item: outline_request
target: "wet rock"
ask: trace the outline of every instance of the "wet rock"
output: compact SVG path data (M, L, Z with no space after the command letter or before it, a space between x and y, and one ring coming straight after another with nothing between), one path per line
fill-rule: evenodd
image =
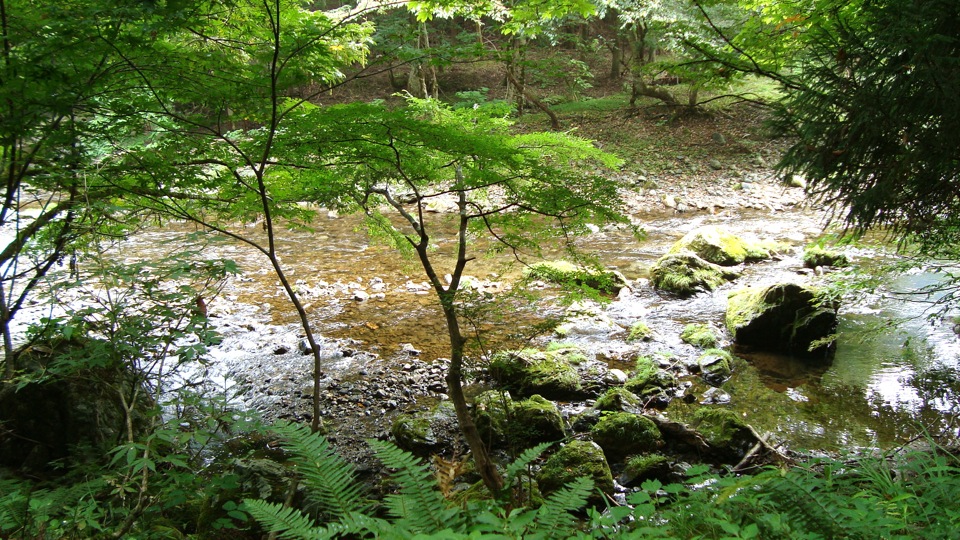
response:
M642 398L646 398L657 394L663 391L677 386L677 380L675 376L669 372L660 368L653 360L648 357L638 358L636 367L631 377L624 385L625 389Z
M490 373L504 388L521 396L530 396L538 394L551 399L572 399L583 395L582 378L571 362L585 360L583 353L574 347L569 347L547 351L528 349L502 352L495 354L490 363Z
M708 160L708 165L711 169L715 170L719 170L723 169L723 165L718 159L712 158Z
M722 461L735 463L741 459L757 441L752 431L734 411L717 407L702 407L694 412L691 425L704 439L710 447L710 453Z
M701 395L700 403L704 405L726 405L731 402L732 398L728 393L716 387L711 387Z
M451 444L450 438L457 424L456 414L451 401L442 401L431 410L414 413L407 413L397 416L392 425L390 431L398 447L419 456L425 457L438 452L444 447Z
M622 387L608 389L592 406L597 410L607 412L640 412L643 408L643 404L641 400L637 395Z
M475 402L475 421L484 439L496 443L504 443L516 450L526 449L540 443L561 440L566 436L566 428L559 410L555 404L538 395L534 395L523 401L513 401L509 393L493 391L481 394Z
M547 460L537 475L537 480L540 490L546 495L563 488L567 483L582 477L592 478L596 490L603 493L612 493L614 489L613 477L603 451L595 442L575 440L569 442ZM595 506L601 506L605 504L605 499L598 493L594 493L588 500L588 504Z
M691 252L684 253L668 254L657 261L650 271L651 282L655 288L676 294L682 297L692 296L698 292L713 290L728 281L738 278L740 273L706 261Z
M734 266L749 260L761 260L769 257L771 247L755 241L749 241L731 233L727 230L717 226L704 226L691 231L673 245L667 254L678 254L688 252L694 253L705 261L723 266Z
M627 460L622 473L618 480L620 484L629 487L637 486L646 480L657 479L667 483L672 480L675 475L671 465L671 459L659 453L646 454L634 456Z
M688 324L683 329L680 335L681 341L700 348L706 349L711 348L716 346L718 339L712 328L708 325L704 324Z
M849 264L849 260L845 253L835 250L814 245L807 247L804 251L803 257L804 267L811 269L821 268L827 266L844 267Z
M358 289L353 291L353 299L360 302L368 300L370 296L367 292Z
M804 357L826 357L833 351L835 344L828 338L835 333L837 325L837 305L820 303L817 290L791 282L764 287L753 287L734 292L729 297L725 320L728 329L733 335L736 343L761 349Z
M698 365L702 378L709 384L713 386L719 386L732 375L732 357L729 352L719 349L709 349L702 354L698 359Z
M615 295L622 289L628 287L628 283L626 279L620 272L611 270L603 270L576 265L567 261L561 260L537 263L529 267L525 272L526 278L534 280L541 280L561 284L570 284L587 287Z
M591 430L591 437L603 450L609 462L618 461L630 455L654 451L663 445L663 439L659 430L652 420L642 415L626 412L615 412L604 416L600 420Z
M636 321L631 327L627 339L628 342L635 341L642 341L647 342L653 340L653 331L645 321Z
M309 342L306 338L302 338L304 339L299 340L297 345L298 351L301 355L308 355L313 353L313 350L309 343Z

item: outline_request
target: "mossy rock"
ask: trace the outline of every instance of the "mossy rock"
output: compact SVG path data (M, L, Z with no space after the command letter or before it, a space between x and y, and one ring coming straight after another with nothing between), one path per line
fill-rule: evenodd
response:
M391 434L398 447L420 456L428 455L438 449L439 442L431 425L430 419L422 414L401 414L394 421L391 427Z
M647 356L638 358L636 367L630 378L625 382L623 388L628 391L638 396L642 397L649 396L656 393L661 390L676 387L678 382L675 376L667 371L659 368L655 362Z
M538 394L550 399L568 399L580 397L584 391L581 376L569 360L569 356L578 354L576 349L564 349L549 351L541 351L533 349L499 352L490 361L490 371L493 376L503 387L519 396L530 396Z
M582 477L593 479L595 490L604 493L612 493L614 488L613 477L603 451L597 444L589 441L572 440L565 445L548 459L541 468L537 476L538 487L546 495L561 489L570 482ZM589 498L587 503L596 506L602 506L605 500L598 492Z
M713 386L719 386L732 375L732 371L733 359L731 354L724 350L714 348L706 350L698 359L698 367L704 380L709 384Z
M712 328L708 325L702 324L688 324L683 329L680 335L680 339L684 342L697 347L705 349L712 348L716 346L718 339Z
M791 283L762 287L753 287L734 292L728 298L725 322L736 343L764 350L789 354L801 357L827 357L835 347L831 339L837 327L837 305L821 304L815 289Z
M713 226L704 226L689 232L672 246L667 254L673 255L688 252L694 253L705 261L723 266L733 266L743 263L748 258L748 242L721 227Z
M620 483L627 487L638 485L645 480L654 479L666 479L670 477L672 473L670 465L671 459L661 454L654 453L632 456L627 460L622 474L620 478Z
M651 283L658 289L673 293L683 297L691 296L699 292L714 290L728 281L735 279L740 276L738 272L704 260L691 252L682 252L665 255L658 260L650 270Z
M721 459L738 460L744 456L757 441L752 431L737 413L728 409L717 407L703 407L694 411L691 426L699 432L710 446L713 454Z
M521 401L513 401L508 392L490 391L481 394L474 400L474 419L478 430L483 438L493 444L506 444L515 450L529 448L543 442L557 441L566 437L566 427L557 405L537 394Z
M622 459L629 455L654 451L663 445L662 435L654 422L642 415L625 412L616 412L605 415L591 430L591 436L595 442L601 446L609 460L613 461Z
M603 395L598 398L593 407L598 410L609 412L634 412L642 410L643 404L639 397L625 388L621 387L615 387L606 391Z
M391 427L391 433L398 447L408 451L419 456L426 457L453 443L451 436L458 424L454 407L450 401L441 401L429 410L412 413L405 413L398 416L394 421Z
M536 263L528 267L525 272L526 277L530 279L538 279L563 285L568 284L588 287L605 293L616 294L622 289L628 286L625 277L619 272L589 268L561 260Z
M844 267L849 265L849 259L844 253L834 250L814 245L807 247L804 251L803 258L804 266L812 269L825 266Z
M637 321L631 326L626 342L643 341L651 341L653 338L653 332L646 322L642 321Z

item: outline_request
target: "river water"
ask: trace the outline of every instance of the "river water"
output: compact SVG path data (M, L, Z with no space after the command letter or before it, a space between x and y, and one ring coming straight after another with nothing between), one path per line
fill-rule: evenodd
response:
M747 360L723 388L731 400L729 405L759 430L797 447L830 450L865 447L893 447L913 437L920 424L955 435L956 381L960 344L950 325L925 320L924 304L904 301L892 291L914 289L941 279L935 274L913 272L842 306L837 355L831 363L814 365L786 357L735 351ZM602 228L580 240L580 248L597 256L605 266L620 271L633 283L632 292L597 308L623 329L642 318L654 331L656 340L639 348L624 342L627 332L569 338L590 353L625 365L638 354L693 359L699 352L679 340L680 330L688 323L708 323L721 331L727 293L742 286L785 281L806 281L816 278L801 268L802 246L822 235L822 214L793 208L787 211L742 210L699 215L653 214L638 218L647 235L641 240L622 228ZM368 363L402 362L414 350L426 362L446 356L447 341L442 316L415 260L399 256L394 248L371 241L358 217L329 215L305 230L282 231L278 251L320 334L330 339L351 339L356 349L373 354L347 358L331 353L328 371L366 372ZM296 315L261 253L241 244L225 242L215 246L215 256L236 260L241 271L209 305L213 322L249 333L212 352L213 362L222 364L221 375L232 372L229 364L255 361L261 366L268 349L293 349L298 335ZM780 257L745 267L741 278L711 293L682 300L658 294L645 282L647 268L687 231L706 224L719 224L739 235L788 243L794 248ZM483 323L488 349L517 344L511 341L545 315L564 313L555 288L538 288L534 312L514 313L501 321ZM512 257L502 254L477 258L467 269L482 290L496 297L512 285L524 267ZM121 252L132 260L170 252L193 226L170 224L125 244ZM306 386L311 371L307 356L286 365L273 352L273 372L287 370L291 384ZM445 224L435 238L435 258L449 266L454 238ZM872 251L853 251L854 264L871 264ZM252 224L241 231L253 240L263 240L260 228ZM559 247L546 246L544 259L562 257ZM893 319L910 319L901 326L884 326ZM543 344L557 337L544 336L533 342Z

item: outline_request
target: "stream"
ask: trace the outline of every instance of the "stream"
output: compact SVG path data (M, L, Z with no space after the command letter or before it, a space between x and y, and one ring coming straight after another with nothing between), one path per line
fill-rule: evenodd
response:
M842 305L838 349L832 363L816 366L783 356L733 351L748 361L722 386L730 407L742 414L747 422L793 447L831 451L856 448L886 448L902 444L916 433L918 422L953 432L960 342L949 324L932 324L923 318L925 305L896 298L890 291L928 285L939 276L914 272L867 296L865 303ZM326 366L322 375L330 407L324 411L332 418L351 413L363 421L354 434L356 440L387 431L393 414L421 406L416 389L442 397L443 358L447 350L446 331L434 296L415 260L399 256L392 247L371 242L359 217L329 214L307 230L282 231L278 250L320 336ZM620 228L602 228L579 240L582 249L597 256L607 267L624 273L633 290L599 307L623 332L577 334L563 338L627 371L638 354L694 360L700 351L678 339L682 327L690 323L709 323L722 334L727 293L743 286L786 281L808 281L817 277L802 268L802 248L822 234L822 214L796 208L783 211L743 209L684 215L668 212L638 218L647 235L642 240ZM235 260L241 270L208 305L211 320L225 336L222 344L212 351L207 375L236 393L243 403L263 410L288 409L277 416L303 420L310 402L312 358L297 347L302 336L296 315L262 255L246 246L226 241L215 247L216 256ZM743 276L713 292L682 300L659 294L645 280L646 269L686 232L707 224L720 224L739 236L774 240L794 246L787 254L744 267ZM482 325L488 349L517 345L516 338L546 315L563 314L556 288L537 283L535 311ZM466 269L478 291L496 296L510 288L524 267L503 254L475 259ZM170 252L193 226L172 224L124 243L122 254L132 259ZM642 318L656 333L652 343L626 344L626 329ZM436 255L449 266L453 236L437 235ZM873 253L862 250L852 252L853 264L869 263ZM389 384L412 388L397 400L385 388ZM910 319L903 326L869 330L892 319ZM544 259L562 257L559 248L546 247ZM262 237L259 226L249 225L244 234ZM541 346L558 337L543 336L532 341Z

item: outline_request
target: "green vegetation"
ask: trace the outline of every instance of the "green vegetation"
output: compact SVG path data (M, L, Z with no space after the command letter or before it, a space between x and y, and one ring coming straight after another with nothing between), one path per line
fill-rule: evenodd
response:
M715 347L718 341L718 339L712 327L702 324L688 324L683 329L680 335L680 339L684 342L700 348L707 349Z
M602 447L606 456L610 462L620 460L629 455L653 451L657 449L663 444L662 437L659 430L651 420L642 415L629 412L612 412L603 415L601 419L591 430L591 435L594 441Z
M631 327L627 339L628 342L635 341L649 341L653 339L653 332L646 322L642 321L636 321Z

